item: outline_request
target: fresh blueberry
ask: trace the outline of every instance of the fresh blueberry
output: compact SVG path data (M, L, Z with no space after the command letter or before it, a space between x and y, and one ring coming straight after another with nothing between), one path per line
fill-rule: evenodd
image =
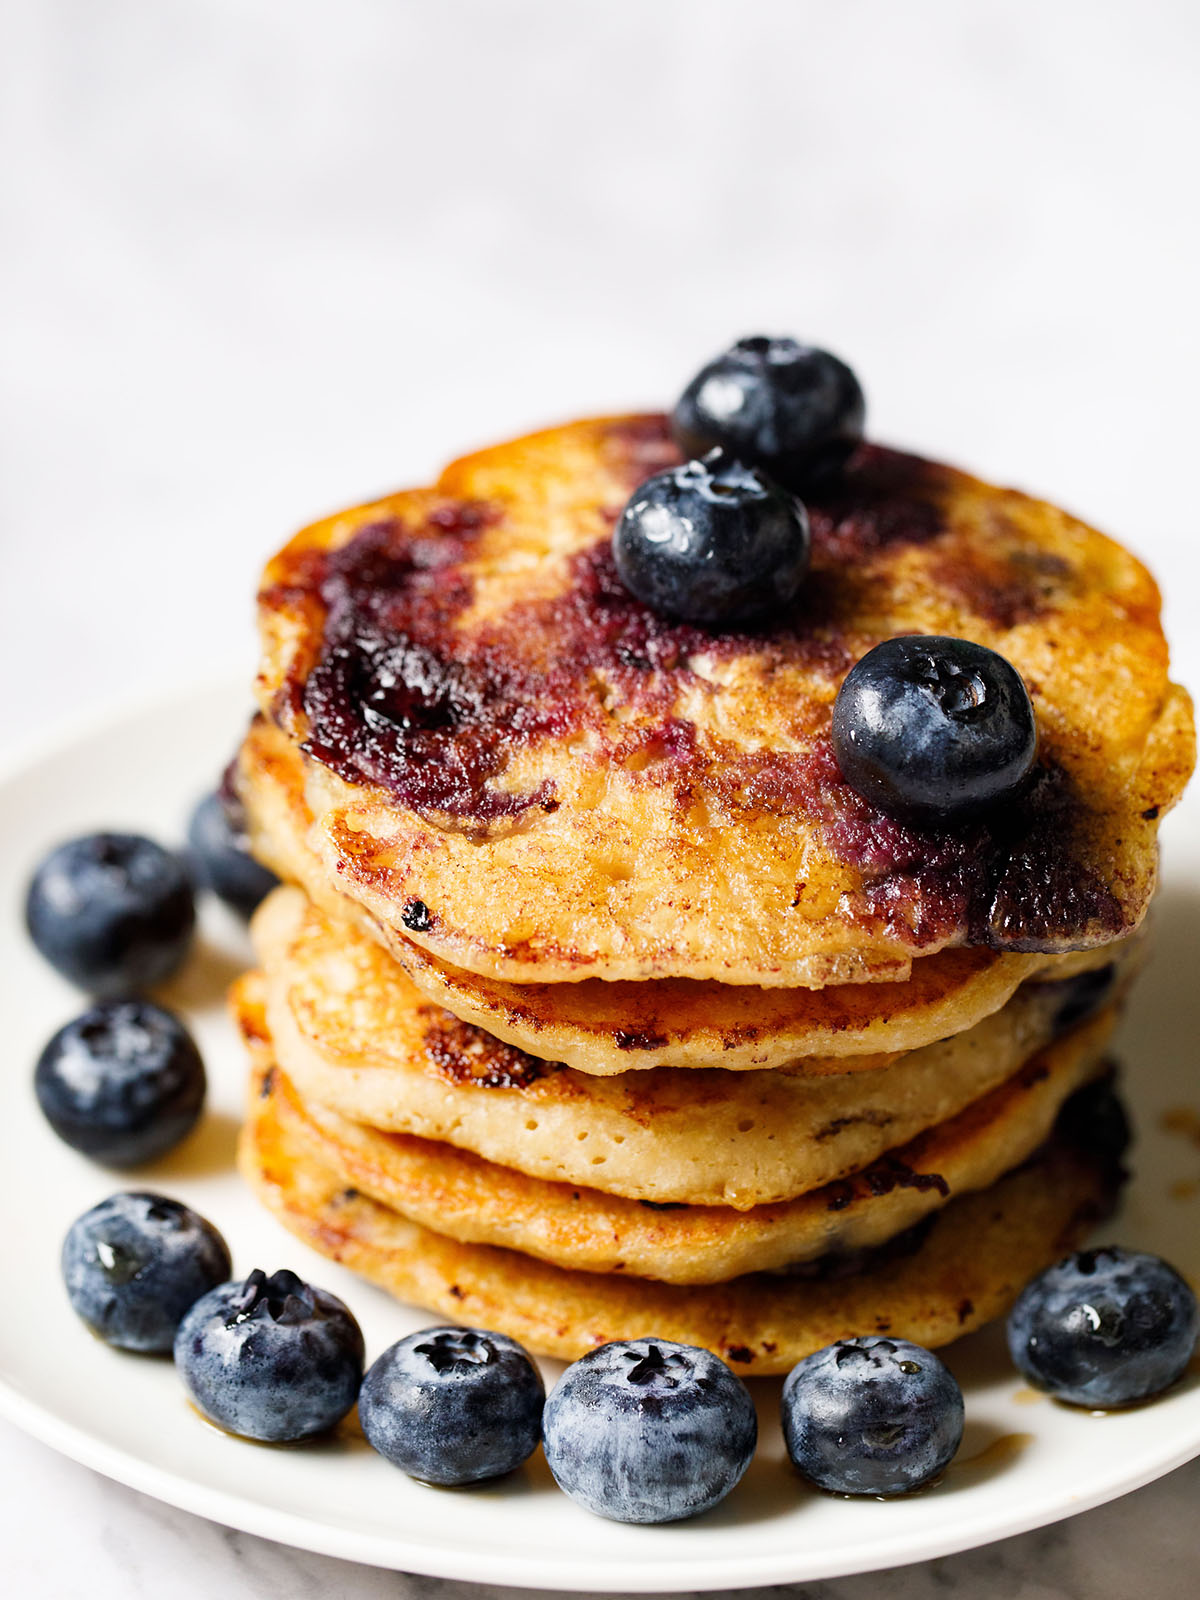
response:
M26 926L38 950L63 976L87 991L104 998L149 988L169 978L185 960L193 938L195 915L192 889L181 861L154 842L137 834L97 833L69 840L52 851L36 869L26 899Z
M1029 773L1036 755L1037 733L1032 703L1020 675L1002 656L987 648L959 638L914 635L895 638L874 647L853 666L840 687L833 710L833 746L843 776L861 795L902 820L925 824L970 817L1015 792Z
M548 1398L543 1421L546 1458L559 1487L595 1514L628 1523L666 1523L699 1514L718 1504L741 1479L753 1455L757 1438L757 1418L748 1390L721 1360L706 1350L652 1338L601 1345L568 1368Z
M283 1268L269 1277L257 1269L244 1281L228 1282L210 1291L190 1308L180 1325L174 1343L175 1363L190 1397L204 1416L231 1433L267 1442L291 1441L319 1433L339 1422L355 1404L363 1374L364 1344L360 1327L340 1298L303 1282L296 1274Z
M209 888L241 915L249 916L278 882L276 875L256 861L250 853L242 808L217 791L200 800L190 819L187 836L194 871L201 886Z
M937 1476L951 1460L961 1441L964 1424L963 1396L955 1379L937 1357L916 1343L885 1338L842 1339L802 1360L790 1373L783 1388L782 1417L785 1443L794 1466L820 1488L844 1494L890 1496L916 1489Z
M672 422L676 440L686 455L697 456L718 445L745 461L758 464L783 483L800 490L841 466L862 437L865 414L865 398L852 370L827 351L800 344L792 338L755 336L741 340L701 370L684 392L674 410Z
M152 1193L116 1193L79 1217L66 1235L62 1252L62 1272L72 1307L92 1331L111 1345L132 1351L170 1352L182 1316L196 1300L229 1277L232 1262L226 1243L214 1226L183 1203Z
M1009 1350L1015 1365L1031 1383L1072 1404L1100 1408L1122 1407L1156 1395L1180 1378L1195 1350L1200 1324L1196 1296L1177 1272L1157 1256L1108 1246L1071 1255L1035 1278L1024 1290L1010 1313L1007 1326Z
M70 1146L107 1165L124 1168L153 1160L175 1146L194 1126L205 1099L206 1079L203 1061L191 1036L176 1016L147 1000L102 1001L61 1028L43 1049L35 1070L35 1090L40 1107L56 1133Z
M412 1477L440 1485L461 1485L495 1477L516 1469L534 1452L540 1439L545 1390L540 1374L520 1345L498 1333L453 1327L425 1329L394 1344L373 1363L364 1380L359 1399L359 1417L368 1440L375 1449Z
M717 450L704 457L649 478L635 492L621 514L613 536L614 557L621 580L636 597L659 613L704 626L750 626L786 608L794 599L808 570L810 543L807 516L799 501L760 472Z

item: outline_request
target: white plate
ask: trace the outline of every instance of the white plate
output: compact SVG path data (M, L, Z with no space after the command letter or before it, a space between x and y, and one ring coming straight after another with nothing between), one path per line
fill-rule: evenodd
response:
M1 964L6 1067L0 1087L0 1192L3 1196L5 1309L0 1319L0 1409L34 1435L113 1478L195 1513L290 1544L386 1567L453 1578L566 1590L673 1591L811 1580L939 1556L1040 1525L1118 1496L1200 1453L1200 1373L1159 1403L1101 1419L1062 1408L1025 1390L1008 1364L996 1328L961 1342L948 1355L966 1393L968 1424L960 1459L937 1488L908 1500L853 1502L808 1492L786 1466L778 1430L775 1383L754 1383L763 1428L759 1452L742 1484L718 1511L696 1521L659 1528L626 1528L594 1519L556 1490L540 1455L512 1479L486 1489L443 1491L413 1483L374 1454L353 1430L314 1446L256 1447L210 1429L187 1407L168 1361L117 1354L87 1335L68 1307L56 1267L61 1237L75 1215L119 1186L153 1186L187 1200L218 1224L232 1245L236 1271L289 1265L346 1298L363 1323L370 1355L429 1321L297 1244L247 1193L231 1167L245 1065L222 1007L223 989L248 955L244 931L217 905L203 909L203 947L165 999L183 1010L200 1038L211 1080L209 1110L199 1130L173 1156L130 1177L100 1170L59 1143L40 1118L29 1086L33 1063L48 1035L82 1003L39 959L24 935L20 908L28 872L45 848L71 832L126 825L178 840L192 799L211 785L239 735L249 706L244 691L222 687L125 718L66 745L0 785ZM1163 1113L1195 1101L1200 988L1194 968L1200 941L1200 836L1195 803L1168 822L1167 868L1158 917L1158 949L1126 1023L1125 1053L1140 1136L1122 1218L1104 1233L1164 1253L1195 1281L1200 1277L1199 1150L1193 1140L1163 1129Z

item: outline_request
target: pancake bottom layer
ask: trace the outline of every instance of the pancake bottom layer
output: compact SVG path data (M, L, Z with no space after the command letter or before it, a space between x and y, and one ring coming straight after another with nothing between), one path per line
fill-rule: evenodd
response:
M956 1200L930 1220L918 1240L909 1235L851 1276L749 1276L710 1286L669 1285L636 1278L563 1269L505 1248L456 1241L406 1219L351 1187L289 1124L282 1096L272 1092L270 1050L257 1048L248 1116L240 1147L240 1165L249 1183L284 1225L313 1248L385 1287L399 1298L452 1318L505 1332L537 1353L571 1360L610 1340L652 1336L709 1348L747 1374L785 1373L798 1359L838 1338L877 1331L938 1347L1003 1313L1032 1276L1078 1242L1109 1209L1119 1180L1110 1162L1053 1139L1034 1160L986 1190Z

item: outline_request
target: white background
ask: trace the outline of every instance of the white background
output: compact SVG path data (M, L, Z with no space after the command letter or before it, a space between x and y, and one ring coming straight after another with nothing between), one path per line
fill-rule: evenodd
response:
M538 423L589 412L666 405L699 364L740 333L787 330L828 345L854 364L869 396L871 432L1056 498L1137 548L1162 580L1179 677L1199 684L1197 454L1200 10L1188 0L820 0L605 0L425 0L0 0L0 761L128 698L253 665L252 598L257 567L295 526L327 510L427 476L448 456ZM142 1502L0 1429L0 1549L14 1595L393 1595L439 1588L288 1553ZM1184 1595L1200 1474L1186 1471L1109 1514L887 1581L906 1600L958 1582L973 1596ZM879 1579L805 1591L866 1598Z

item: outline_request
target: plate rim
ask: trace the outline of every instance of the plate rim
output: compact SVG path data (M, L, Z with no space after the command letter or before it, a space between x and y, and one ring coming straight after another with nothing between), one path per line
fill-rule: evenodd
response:
M0 1378L0 1415L24 1432L80 1464L153 1499L226 1526L296 1548L381 1569L497 1586L577 1593L675 1593L811 1582L866 1574L958 1554L1063 1521L1139 1489L1200 1456L1200 1437L1182 1446L1167 1458L1141 1459L1134 1468L1072 1499L1070 1509L1021 1506L981 1536L978 1517L959 1520L933 1547L924 1533L915 1542L901 1537L847 1563L831 1553L828 1559L807 1563L801 1576L787 1552L749 1560L707 1555L652 1563L626 1562L588 1572L527 1556L407 1543L401 1535L381 1535L312 1520L167 1471L59 1417ZM611 1580L597 1591L595 1576Z

